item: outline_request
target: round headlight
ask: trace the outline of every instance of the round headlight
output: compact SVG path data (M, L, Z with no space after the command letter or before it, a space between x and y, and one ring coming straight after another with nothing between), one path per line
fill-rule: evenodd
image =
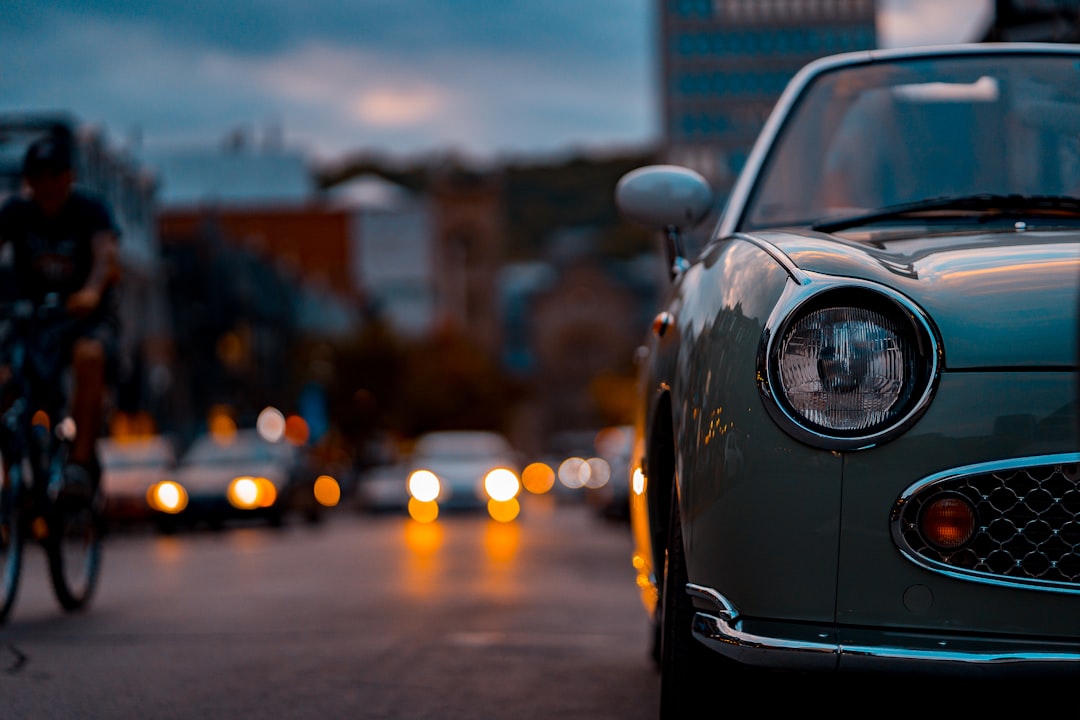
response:
M411 473L407 481L407 488L410 496L421 502L430 502L435 500L439 497L441 484L438 477L433 472L423 469L418 469Z
M774 414L789 431L793 422L796 436L811 443L834 449L854 449L878 442L901 429L926 406L937 371L937 345L928 323L916 308L900 298L878 292L847 288L821 293L788 314L768 352L768 394L782 412Z
M508 501L516 497L520 490L520 483L515 473L507 468L495 468L488 472L484 479L485 491L490 499L502 502Z
M795 412L809 423L833 431L863 431L887 421L891 412L911 389L910 380L914 374L915 350L895 322L879 313L856 307L831 307L814 311L795 322L782 340L777 359L780 383L786 398Z
M154 484L147 490L147 503L152 509L171 514L175 514L184 510L188 503L188 494L182 485L170 480L165 480Z

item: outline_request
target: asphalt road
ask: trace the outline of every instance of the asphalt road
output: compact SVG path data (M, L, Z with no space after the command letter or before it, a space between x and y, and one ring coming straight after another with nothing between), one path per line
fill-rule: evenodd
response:
M503 525L477 516L449 517L427 526L393 516L373 517L339 509L320 526L246 527L163 536L148 532L115 534L109 537L101 586L87 612L66 616L52 598L41 550L29 552L18 603L0 634L0 719L255 718L619 719L656 718L659 680L647 656L648 627L635 590L627 526L602 521L583 505L556 505L531 496L518 522Z

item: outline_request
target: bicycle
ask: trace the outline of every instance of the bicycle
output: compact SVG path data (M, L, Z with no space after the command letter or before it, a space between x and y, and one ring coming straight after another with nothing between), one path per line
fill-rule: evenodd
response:
M76 494L64 489L64 472L75 430L73 421L65 414L67 395L64 388L63 340L74 321L54 298L36 306L28 301L0 303L0 325L7 324L0 347L8 374L0 386L0 451L3 473L0 485L0 623L6 621L15 603L21 576L24 548L32 538L46 551L51 584L55 597L64 611L76 611L87 607L96 587L101 563L104 528L102 495L97 482L91 493Z

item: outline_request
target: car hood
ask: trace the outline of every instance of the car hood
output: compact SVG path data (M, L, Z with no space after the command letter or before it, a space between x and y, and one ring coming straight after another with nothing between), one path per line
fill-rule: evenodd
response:
M284 484L284 471L280 466L268 463L247 462L245 463L222 463L181 466L174 474L175 479L191 493L224 492L232 480L241 476L266 477L280 489Z
M430 461L420 460L414 464L414 469L426 469L431 471L439 477L441 481L459 487L463 486L470 487L481 482L486 474L491 470L497 467L511 467L507 463L488 458L480 459L450 459L442 458L437 461Z
M758 237L776 246L801 270L834 276L855 277L886 284L907 296L925 310L942 335L946 369L1009 368L1076 368L1077 360L1078 305L1080 301L1080 231L925 233L921 234L889 232L827 234L780 232L758 233Z

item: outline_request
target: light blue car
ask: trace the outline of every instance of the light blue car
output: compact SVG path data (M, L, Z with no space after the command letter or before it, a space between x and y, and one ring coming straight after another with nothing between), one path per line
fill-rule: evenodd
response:
M661 717L682 717L710 702L719 680L764 668L785 671L889 671L986 676L1080 672L1080 436L1077 423L1078 289L1080 278L1080 46L975 44L956 47L861 52L817 60L795 77L774 109L701 252L692 255L683 248L688 231L715 210L718 200L703 177L686 167L656 166L635 170L620 180L615 197L624 215L664 233L671 284L642 354L630 498L638 588L656 630L654 652L661 671Z

